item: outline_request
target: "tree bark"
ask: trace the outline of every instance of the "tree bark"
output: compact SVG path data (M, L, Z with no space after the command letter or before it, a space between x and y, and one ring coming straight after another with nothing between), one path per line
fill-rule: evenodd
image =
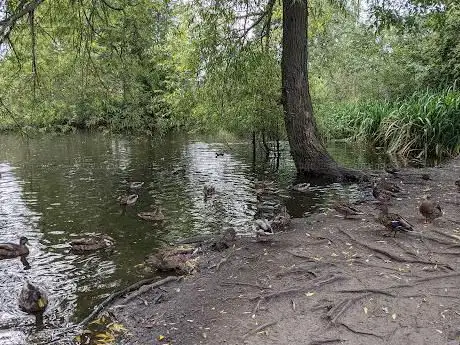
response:
M283 18L282 61L281 65L282 71L282 99L285 123L292 156L298 173L302 177L318 177L336 181L345 180L355 180L361 177L360 173L340 167L328 153L319 136L313 114L308 82L307 53L307 0L283 0Z

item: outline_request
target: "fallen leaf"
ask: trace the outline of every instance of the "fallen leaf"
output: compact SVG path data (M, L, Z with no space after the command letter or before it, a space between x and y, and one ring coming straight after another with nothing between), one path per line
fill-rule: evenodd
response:
M311 296L315 295L315 292L308 292L304 294L308 297L312 297Z

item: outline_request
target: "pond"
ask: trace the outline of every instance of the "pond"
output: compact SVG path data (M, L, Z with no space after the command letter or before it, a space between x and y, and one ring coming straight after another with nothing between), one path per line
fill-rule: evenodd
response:
M112 292L133 282L152 275L139 267L145 257L166 242L192 235L215 232L227 227L234 227L241 236L248 236L258 202L255 191L255 180L274 181L275 186L281 190L276 202L286 205L289 213L297 217L322 210L340 195L359 198L361 193L356 185L344 186L337 184L326 186L313 186L306 194L293 191L288 187L295 182L295 170L286 148L278 160L254 159L250 142L223 142L210 138L171 137L158 140L96 134L80 133L63 136L46 136L28 139L11 135L0 135L0 242L17 242L20 236L28 236L30 253L28 257L31 269L25 270L20 260L0 260L0 344L50 344L54 340L69 339L71 332L65 332L89 314L94 307ZM17 308L17 297L26 279L45 287L51 299L45 317L46 328L38 333L35 329L32 317L24 314ZM87 255L74 255L69 250L69 240L88 233L102 233L115 238L117 248L111 253L98 252ZM345 165L358 168L383 167L384 157L339 143L329 148L334 157ZM123 210L116 198L127 192L130 181L144 181L144 185L138 192L139 198L136 204ZM152 223L139 218L136 213L150 209L151 205L162 208L167 220L161 223ZM210 201L203 198L204 185L214 185L218 194ZM223 156L216 157L217 152L224 152Z

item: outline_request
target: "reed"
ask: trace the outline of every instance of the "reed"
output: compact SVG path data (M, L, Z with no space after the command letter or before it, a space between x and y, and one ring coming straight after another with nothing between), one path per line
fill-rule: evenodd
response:
M384 147L388 153L410 156L440 157L456 155L460 152L460 92L450 89L437 92L416 92L409 97L401 101L389 102L362 102L333 105L321 105L316 109L319 127L328 139L346 139L357 142L364 142Z

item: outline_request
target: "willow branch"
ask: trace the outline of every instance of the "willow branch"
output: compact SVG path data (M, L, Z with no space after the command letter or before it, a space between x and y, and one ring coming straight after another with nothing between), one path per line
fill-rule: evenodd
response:
M0 43L3 43L7 39L8 35L16 23L22 18L26 15L34 11L44 0L36 0L28 2L25 0L21 0L20 2L12 14L8 16L4 19L0 21Z

